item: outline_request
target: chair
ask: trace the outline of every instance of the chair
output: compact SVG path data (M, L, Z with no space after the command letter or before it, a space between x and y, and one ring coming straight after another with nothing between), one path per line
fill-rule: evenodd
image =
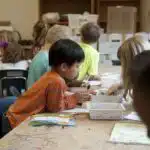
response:
M6 97L7 96L13 96L12 92L11 88L12 89L11 87L13 87L17 89L19 93L23 93L27 88L26 82L28 74L28 71L22 70L1 70L0 73L0 87L2 96Z
M7 127L5 124L4 119L6 118L5 115L5 114L10 106L11 105L16 101L17 97L11 96L13 97L10 97L0 98L0 138L4 136L4 135L9 132L6 131Z

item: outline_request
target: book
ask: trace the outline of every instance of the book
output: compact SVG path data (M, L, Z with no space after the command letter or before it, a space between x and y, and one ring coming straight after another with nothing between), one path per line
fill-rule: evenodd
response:
M120 143L131 144L135 144L150 145L150 139L148 139L147 135L147 131L146 127L142 124L138 123L125 123L121 122L123 123L116 123L114 127L110 138L109 141L113 143Z
M68 126L73 126L75 125L75 121L72 115L68 114L58 113L59 114L55 113L42 113L44 114L33 115L31 119L29 124L33 126L38 126L49 125L53 125Z

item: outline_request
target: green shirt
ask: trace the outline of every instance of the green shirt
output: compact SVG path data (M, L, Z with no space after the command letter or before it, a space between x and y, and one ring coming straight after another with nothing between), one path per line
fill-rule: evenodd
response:
M96 49L94 49L91 45L83 43L80 44L80 45L84 51L85 57L85 59L83 63L81 64L80 69L78 80L84 80L87 75L98 75L98 71L99 59L99 54Z
M34 57L30 66L29 69L27 84L27 85L29 89L38 79L39 81L39 79L45 72L49 71L49 66L48 55L48 51L45 50L44 52L43 50L41 51Z

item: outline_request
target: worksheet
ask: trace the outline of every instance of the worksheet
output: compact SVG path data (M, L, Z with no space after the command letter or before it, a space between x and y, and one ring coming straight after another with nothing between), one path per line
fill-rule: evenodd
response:
M135 112L131 112L131 113L123 117L125 118L123 119L136 121L141 121L141 120L137 113Z
M116 123L113 130L109 141L114 143L118 143L133 144L141 144L150 145L150 139L148 139L147 135L147 131L146 127L142 124L138 123Z
M73 108L75 109L65 110L61 112L63 113L76 114L86 114L87 113L88 115L89 111L89 110L85 108Z

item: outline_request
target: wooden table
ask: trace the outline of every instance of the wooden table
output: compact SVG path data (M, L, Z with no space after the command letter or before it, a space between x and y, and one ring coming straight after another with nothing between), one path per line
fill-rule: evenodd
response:
M115 121L92 121L86 118L79 117L77 120L77 125L74 127L64 127L66 128L58 127L45 127L47 126L39 127L32 127L28 125L28 121L26 121L19 126L2 139L0 141L0 150L149 150L150 146L132 145L119 144L115 144L108 142L113 127L115 123Z
M115 121L93 121L89 120L86 116L82 117L81 116L77 118L77 125L74 127L64 127L66 128L58 127L45 127L47 126L39 127L32 127L28 125L28 120L24 122L19 126L7 135L2 139L0 141L0 150L122 150L149 150L150 148L149 146L144 146L117 144L113 144L109 142L108 141L113 127L115 123ZM115 67L102 65L101 64L100 69L102 73L107 72L109 72L118 71L120 67Z

